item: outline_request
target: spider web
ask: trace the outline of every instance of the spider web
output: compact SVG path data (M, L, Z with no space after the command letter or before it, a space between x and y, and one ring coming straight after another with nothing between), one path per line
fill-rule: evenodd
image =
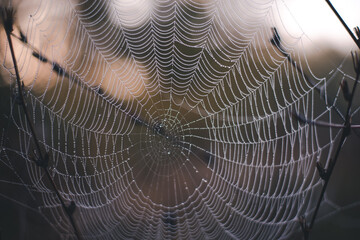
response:
M308 216L313 212L323 181L319 178L316 168L317 161L327 164L339 133L336 129L302 125L290 115L294 112L301 113L308 119L317 119L331 123L341 121L341 94L337 84L343 79L355 80L346 69L348 56L336 65L328 59L323 60L331 66L319 77L309 59L306 47L311 41L301 29L295 36L282 20L281 10L287 3L280 1L237 1L233 0L205 1L142 0L132 1L39 1L17 5L17 20L14 44L21 77L26 89L26 101L42 147L50 156L49 171L63 198L76 203L75 220L84 239L152 239L156 238L171 239L273 239L288 238L300 230L298 218L303 215ZM69 221L44 172L32 160L36 155L30 131L20 107L16 103L16 97L7 95L7 112L2 116L1 147L1 183L5 188L1 195L37 211L48 220L62 238L75 238ZM1 56L3 80L14 94L17 90L9 47L2 29L1 36ZM271 42L275 25L282 37L281 47L296 63L297 68ZM341 210L341 207L325 196L325 209L322 216ZM304 75L311 76L311 83Z

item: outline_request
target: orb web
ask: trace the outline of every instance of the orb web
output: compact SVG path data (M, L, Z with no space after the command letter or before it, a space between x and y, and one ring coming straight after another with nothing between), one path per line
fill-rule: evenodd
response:
M340 109L338 85L332 91L327 85L345 78L355 80L345 69L348 54L338 66L329 59L324 60L330 66L325 75L318 76L305 49L311 41L301 29L298 35L291 35L282 19L280 8L286 6L286 1L234 1L230 0L208 1L193 0L185 1L166 0L108 1L47 1L35 0L31 4L23 3L16 5L19 17L14 31L16 56L26 91L26 100L42 147L50 156L49 171L63 199L76 202L75 218L81 235L86 239L172 239L285 239L300 231L298 217L313 212L316 197L322 185L315 166L317 161L328 162L333 144L339 133L336 129L324 129L314 126L302 125L290 116L293 111L303 113L308 119L319 119L332 123L341 118L334 115L334 108ZM0 163L7 173L0 179L7 190L2 195L35 210L47 219L62 238L75 239L72 228L60 203L44 174L33 162L33 139L23 115L13 96L8 95L8 111L2 119ZM9 48L1 29L1 74L11 92L16 92ZM296 63L297 68L271 42L274 25L281 32L283 48ZM327 213L337 211L341 208L326 197L325 202L329 207ZM10 186L22 189L22 195L11 194ZM304 73L312 77L313 83L305 79ZM20 39L22 33L27 37L26 41Z

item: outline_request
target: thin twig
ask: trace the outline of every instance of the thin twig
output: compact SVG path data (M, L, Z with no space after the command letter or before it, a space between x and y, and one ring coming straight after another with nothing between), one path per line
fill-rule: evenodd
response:
M359 68L360 70L360 62L359 58L356 53L353 57L354 61L357 65L355 68L356 74L355 82L352 89L351 93L349 96L348 104L344 123L342 126L342 131L340 140L337 148L335 152L334 158L330 159L327 169L325 169L317 162L317 168L319 172L320 177L324 180L324 184L317 202L315 210L313 214L309 225L304 224L303 230L305 239L308 239L309 234L313 227L322 201L329 182L330 178L338 159L340 152L347 137L350 133L352 127L351 122L351 108L353 101L355 93L356 88L358 84L360 73Z
M52 69L59 75L62 75L72 80L77 84L81 85L82 86L90 91L94 91L95 88L97 92L97 93L103 95L104 91L99 84L97 87L96 85L94 89L89 86L89 85L82 83L82 81L77 77L72 75L63 67L58 63L56 61L50 60L43 54L41 54L39 50L28 42L27 36L23 34L21 30L19 30L20 34L20 37L13 33L11 33L12 36L17 39L23 44L29 48L30 48L32 52L32 56L36 58L40 61L44 63L48 63L52 65ZM135 113L133 112L126 113L126 115L130 118L137 124L145 126L149 128L153 128L156 127L152 125L139 116ZM119 108L124 112L128 110L122 106L121 104Z
M300 122L318 126L334 128L339 128L342 130L340 139L333 158L329 160L329 163L326 170L318 161L316 165L320 178L324 180L324 184L321 190L321 192L316 205L315 210L311 218L309 226L307 223L305 216L299 217L299 222L304 235L304 239L308 239L311 231L313 227L321 204L331 176L339 156L340 152L347 137L350 133L352 128L358 128L358 125L351 125L351 109L357 85L359 80L360 72L360 60L359 56L355 52L352 56L354 68L356 74L355 81L350 94L349 87L346 81L343 81L341 84L342 91L345 99L348 103L345 117L343 125L337 124L331 124L319 121L314 121L308 120L301 116L296 113L293 113L293 117L294 117ZM360 39L356 38L344 21L333 6L329 0L325 0L338 18L360 50ZM360 31L359 27L356 27L355 30L358 37L360 38ZM282 50L281 46L278 50ZM284 50L280 52L284 54ZM288 58L290 61L292 60Z
M328 4L329 6L340 21L346 30L354 41L355 43L358 47L360 50L360 43L359 39L357 39L353 33L342 18L334 7L330 1L331 0L325 0Z
M284 57L286 57L289 61L304 78L313 88L314 86L316 90L320 92L320 90L316 85L316 84L311 78L307 76L307 74L303 72L302 68L291 58L290 54L286 52L282 45L282 42L279 34L276 28L274 26L272 29L273 32L273 36L271 40L270 41L281 53Z
M325 181L322 189L314 212L309 225L305 224L302 228L304 233L304 238L308 239L310 232L314 225L315 221L317 215L322 201L328 184L332 173L336 164L339 155L346 138L350 133L352 127L351 122L351 109L357 85L359 80L360 72L360 59L356 53L352 55L354 65L354 69L356 74L355 82L352 89L351 93L349 94L347 85L346 88L343 81L342 86L344 97L348 102L348 104L344 122L342 129L341 137L333 159L330 159L327 169L322 168L322 166L317 162L317 167L321 178ZM360 42L351 31L347 25L338 13L329 0L325 0L328 4L345 28L360 50ZM357 35L360 28L356 27ZM302 223L302 221L299 222Z
M299 73L303 76L307 83L312 87L321 95L322 93L322 88L316 85L315 81L304 72L303 70L291 56L288 52L286 52L282 45L282 42L279 34L276 28L274 26L272 29L273 32L273 36L271 40L270 39L271 44L277 48L283 56L287 58L288 60L297 71ZM338 108L337 108L331 104L327 103L326 102L327 105L332 107L341 118L343 118L341 113Z
M20 76L15 55L11 35L12 30L13 32L14 13L13 9L6 9L2 8L1 11L2 19L10 50L15 71L16 78L18 89L18 93L20 100L20 104L25 114L26 120L29 126L31 134L33 138L39 159L33 159L34 162L45 171L45 174L50 183L68 217L73 228L75 234L78 239L81 239L80 235L77 228L76 224L73 218L73 213L75 209L75 203L71 200L71 205L67 206L58 190L54 181L51 176L47 167L48 159L48 154L43 155L38 138L37 137L34 126L29 113L26 106L25 99L23 92L23 84L21 83Z
M330 128L343 129L349 127L342 124L330 123L322 121L316 120L311 120L307 119L303 116L295 112L292 113L293 118L300 122L301 123L305 123L311 125L322 127ZM350 127L352 129L359 129L360 127L360 125L356 124L357 125L351 124Z

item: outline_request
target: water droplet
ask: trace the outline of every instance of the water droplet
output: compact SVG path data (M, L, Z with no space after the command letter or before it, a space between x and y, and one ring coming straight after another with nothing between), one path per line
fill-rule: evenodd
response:
M168 151L168 155L170 155L170 153L172 152Z

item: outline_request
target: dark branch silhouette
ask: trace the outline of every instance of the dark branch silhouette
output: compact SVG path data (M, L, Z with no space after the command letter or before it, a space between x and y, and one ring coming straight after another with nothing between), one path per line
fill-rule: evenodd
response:
M25 98L23 93L24 87L23 83L21 80L15 55L11 36L12 36L13 27L14 21L14 17L15 11L11 8L0 8L1 17L2 19L6 35L9 45L15 71L16 79L18 90L18 96L20 100L20 104L25 114L26 120L29 127L36 148L37 154L36 159L33 159L36 165L40 167L44 170L46 177L49 181L55 193L59 200L61 205L65 211L74 230L75 236L79 239L81 239L81 236L77 228L77 226L73 217L73 213L75 209L75 202L72 201L70 205L67 206L54 181L49 172L48 167L49 157L48 153L43 154L40 146L40 142L35 131L35 128L25 102Z

